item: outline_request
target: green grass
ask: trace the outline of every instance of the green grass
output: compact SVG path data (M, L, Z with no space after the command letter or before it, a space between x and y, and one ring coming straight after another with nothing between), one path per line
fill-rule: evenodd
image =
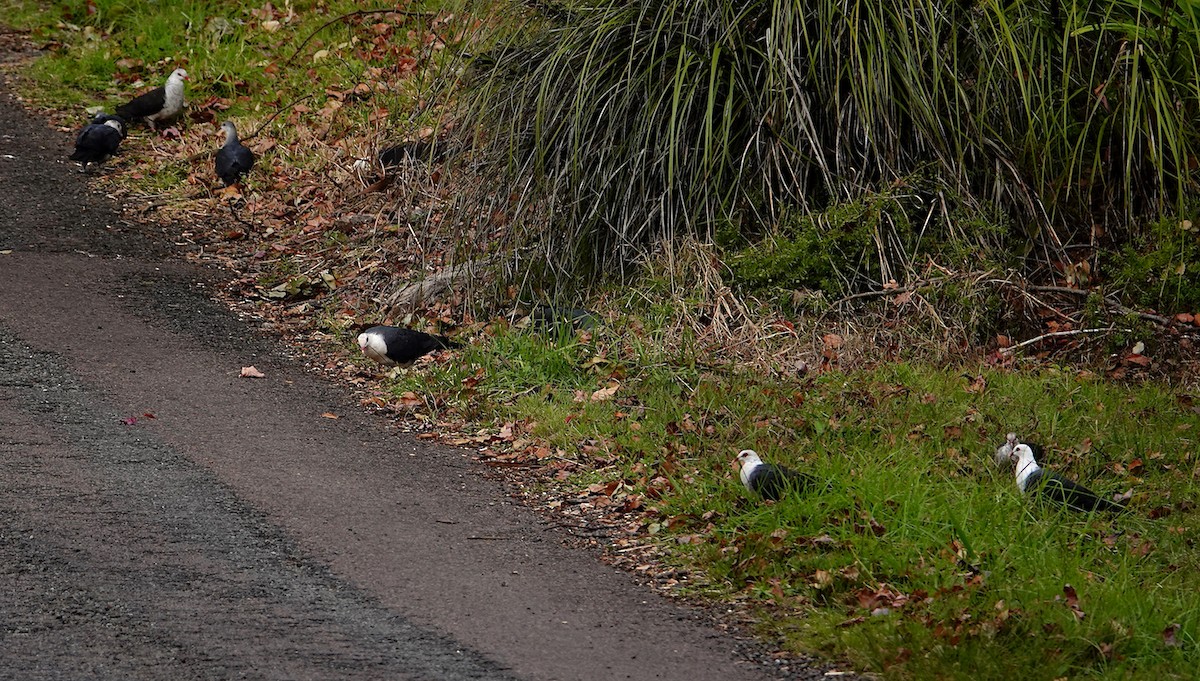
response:
M652 530L669 563L694 571L685 592L706 598L746 601L760 608L762 632L794 650L836 656L893 679L1012 679L1189 677L1200 663L1200 552L1196 552L1200 417L1187 398L1160 386L1118 386L1075 371L1048 369L1022 374L979 368L965 372L902 364L853 373L832 372L800 380L773 379L732 366L704 366L704 359L686 351L662 352L654 333L638 336L639 324L627 323L589 338L546 339L519 329L502 330L455 361L400 375L392 389L420 395L439 419L458 413L477 420L529 420L537 436L582 464L572 485L619 480L655 510L640 519L645 533ZM991 454L1010 429L1048 447L1055 470L1105 493L1133 491L1132 513L1115 519L1041 508L1018 495L1011 468L995 466ZM739 449L756 448L768 460L809 471L833 483L825 492L766 504L742 490L729 463ZM616 380L621 385L612 401L592 401L588 396ZM667 493L655 501L646 493L660 475L671 481ZM1067 584L1077 593L1079 618L1068 604ZM1163 633L1178 623L1172 646Z
M187 97L193 112L213 98L221 100L212 113L219 118L264 120L281 107L308 95L304 119L328 126L335 134L342 126L361 125L375 109L385 111L391 126L405 132L432 121L432 113L417 111L416 103L429 87L429 81L453 52L453 48L420 53L421 42L442 3L429 3L431 9L409 8L422 16L368 15L325 24L340 15L365 8L348 0L294 3L268 11L262 3L196 0L180 3L131 3L124 0L68 1L56 3L50 12L33 12L34 3L7 0L8 21L17 27L31 29L36 40L48 41L52 49L26 72L30 81L25 93L40 104L69 109L102 106L110 110L143 89L160 85L175 67L188 69ZM373 88L370 97L372 107L346 107L342 113L322 109L331 96L325 90L343 91L363 83L372 84L387 80L397 87ZM291 142L287 117L282 115L270 132L281 143ZM396 71L415 62L415 72L398 76ZM459 28L454 21L438 29L445 34ZM316 35L298 52L303 39Z

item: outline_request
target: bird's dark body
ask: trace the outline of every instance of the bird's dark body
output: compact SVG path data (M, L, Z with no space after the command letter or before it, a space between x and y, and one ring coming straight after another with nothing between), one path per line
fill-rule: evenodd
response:
M218 176L226 186L234 184L253 166L255 158L253 152L238 141L234 140L220 148L216 154L215 165L216 172Z
M1064 506L1076 511L1087 512L1096 511L1114 513L1119 513L1127 510L1124 506L1105 499L1080 484L1058 475L1042 470L1031 473L1026 483L1026 490L1045 501Z
M96 117L93 122L84 128L77 137L74 151L70 157L71 160L80 161L86 163L100 162L114 154L124 137L121 131L109 125L105 125L104 121L113 118L101 115Z
M377 326L366 330L368 334L376 333L382 337L387 349L385 354L390 359L400 365L410 364L420 357L439 349L460 348L461 344L443 336L439 336L401 327Z
M801 473L788 468L765 463L753 468L748 477L747 482L750 489L764 498L771 500L779 500L786 494L790 492L795 493L807 491L816 487L817 481L813 476Z
M126 120L133 120L142 119L162 111L166 103L166 86L160 86L135 98L123 105L117 107L116 114Z
M442 160L445 154L443 147L435 154L434 146L428 141L421 140L405 142L391 147L380 152L378 157L381 164L386 168L397 167L409 164L436 162Z
M553 332L557 332L564 329L573 331L590 329L599 326L600 322L599 317L589 310L576 308L560 308L552 306L537 306L530 312L530 325L537 329Z

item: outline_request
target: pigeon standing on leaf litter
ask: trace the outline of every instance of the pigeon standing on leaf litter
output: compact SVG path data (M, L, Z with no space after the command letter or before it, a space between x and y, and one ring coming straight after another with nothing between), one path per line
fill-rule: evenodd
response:
M1006 442L996 449L994 459L997 465L1005 465L1011 463L1011 456L1015 447L1019 444L1026 444L1032 451L1036 461L1045 462L1044 455L1044 448L1040 445L1030 442L1024 442L1020 441L1015 433L1008 433L1006 437Z
M187 77L187 72L181 68L173 71L164 85L144 93L116 109L116 114L128 121L143 119L156 131L158 123L169 123L179 116L184 104L184 81Z
M74 150L70 157L71 160L83 162L86 170L88 164L101 162L113 155L126 135L125 121L117 116L100 113L95 116L91 123L84 127L76 138Z
M740 451L736 460L740 465L740 480L748 490L766 499L778 501L786 492L800 492L817 488L817 479L810 475L793 470L783 466L768 464L763 462L757 452L748 449Z
M1016 465L1016 481L1021 493L1036 494L1043 500L1055 503L1076 511L1087 512L1099 511L1117 513L1125 511L1125 506L1106 500L1084 486L1056 474L1043 470L1036 462L1033 451L1028 444L1016 444L1009 458Z
M442 349L461 348L461 344L443 336L438 336L406 328L386 326L375 326L360 334L357 339L361 352L375 361L388 366L409 366L417 359L435 350Z
M225 142L216 154L215 163L215 171L226 187L237 183L241 176L248 172L254 164L255 157L252 151L240 142L234 123L231 121L227 121L220 126L226 137Z

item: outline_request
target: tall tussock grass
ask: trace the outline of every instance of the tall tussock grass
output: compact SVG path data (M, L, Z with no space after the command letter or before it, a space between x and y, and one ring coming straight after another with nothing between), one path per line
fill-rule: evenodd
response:
M1134 237L1141 221L1176 209L1195 181L1200 33L1196 5L1190 2L1083 1L809 0L803 1L629 0L585 3L512 3L526 20L468 67L459 120L475 137L476 160L524 194L490 198L488 215L505 214L508 234L545 273L566 280L624 273L646 250L687 235L707 238L729 228L751 243L771 231L780 216L796 210L817 211L899 187L917 196L910 223L951 234L954 211L1001 212L1014 227L1007 247L1052 263L1069 244L1090 243L1102 232L1119 244ZM897 242L899 235L880 234L877 243ZM919 239L901 245L916 250Z

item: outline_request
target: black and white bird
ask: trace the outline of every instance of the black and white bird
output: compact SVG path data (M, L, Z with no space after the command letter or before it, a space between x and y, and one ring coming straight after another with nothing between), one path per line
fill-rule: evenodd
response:
M409 366L417 359L435 350L444 349L461 348L461 344L443 336L439 336L405 328L386 326L375 326L358 335L357 339L361 352L375 361L388 366Z
M184 105L184 82L187 78L187 72L181 68L173 71L164 85L149 91L118 107L116 113L127 121L144 120L155 130L160 123L170 123L178 117Z
M1063 506L1075 511L1086 512L1098 511L1116 513L1126 511L1125 506L1100 497L1094 492L1075 482L1041 468L1036 461L1033 450L1026 444L1016 444L1009 458L1015 465L1017 486L1023 494L1036 494L1041 500Z
M82 129L76 138L74 151L70 157L71 160L83 162L86 170L88 164L101 162L113 155L126 135L125 121L117 116L100 113L95 116L91 123Z
M1021 441L1015 433L1008 433L1006 437L1006 442L995 450L994 459L997 465L1011 465L1011 456L1016 445L1021 444L1026 444L1033 452L1036 461L1045 463L1044 454L1044 449L1041 445L1034 443Z
M740 479L746 489L766 499L778 501L788 492L798 493L815 489L818 485L817 478L783 466L764 463L756 451L747 449L738 454L736 461L740 466Z
M225 135L225 141L222 147L217 152L215 160L215 171L226 187L237 183L240 178L251 169L255 161L255 157L252 151L240 142L235 125L232 121L227 121L220 126Z

